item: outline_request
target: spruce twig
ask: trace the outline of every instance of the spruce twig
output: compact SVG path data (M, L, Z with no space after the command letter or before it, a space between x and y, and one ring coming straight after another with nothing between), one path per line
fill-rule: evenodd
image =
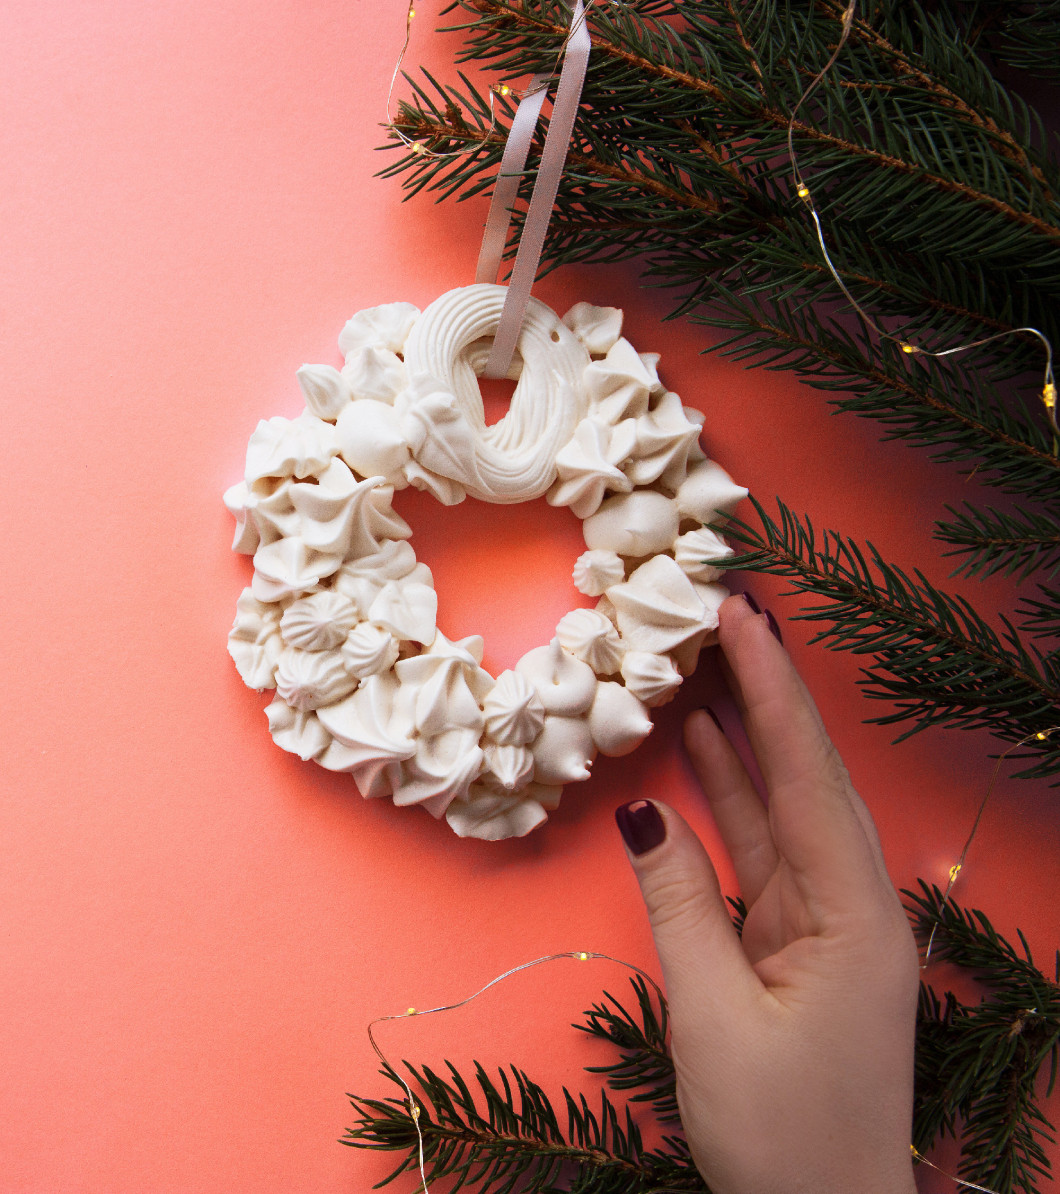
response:
M793 618L826 624L810 641L876 658L862 682L866 696L897 702L895 711L871 720L885 725L908 720L914 722L901 739L934 724L986 729L1010 743L1032 738L1022 750L1038 761L1021 774L1043 776L1060 773L1060 748L1054 738L1034 739L1055 729L1060 693L1060 659L1027 651L1011 623L1000 637L965 600L936 589L919 571L914 578L884 560L870 543L865 553L855 542L827 529L820 536L807 518L800 519L778 500L779 522L772 519L758 502L752 499L762 530L734 517L724 528L729 538L751 549L725 562L730 569L749 569L787 578L794 593L820 597L821 603L804 607Z

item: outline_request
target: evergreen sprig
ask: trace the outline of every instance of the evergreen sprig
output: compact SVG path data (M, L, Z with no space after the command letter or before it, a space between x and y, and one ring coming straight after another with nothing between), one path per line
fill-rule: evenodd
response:
M586 1096L563 1091L567 1122L565 1128L542 1088L513 1065L492 1079L477 1062L471 1084L448 1062L449 1077L404 1063L416 1088L428 1183L448 1176L458 1188L489 1194L525 1190L540 1194L575 1191L579 1194L643 1194L687 1191L708 1194L683 1138L670 1132L659 1149L647 1151L627 1104L649 1102L660 1126L676 1121L676 1075L667 1039L667 1009L639 978L630 980L636 1007L631 1013L609 993L584 1013L585 1022L574 1027L611 1044L619 1054L614 1064L585 1068L605 1075L610 1089L626 1093L627 1106L619 1109L604 1091L598 1113L591 1111ZM949 991L941 996L922 982L918 1012L913 1144L925 1156L944 1135L961 1140L960 1175L1004 1194L1039 1194L1038 1181L1052 1174L1045 1147L1054 1137L1041 1101L1053 1091L1060 1052L1060 950L1052 979L1037 968L1021 932L1019 950L998 934L984 913L964 909L923 881L916 892L905 892L909 914L922 946L930 939L933 959L951 962L981 981L985 994L979 1003L963 1003ZM381 1074L400 1088L400 1096L384 1099L349 1096L360 1118L342 1141L349 1146L403 1153L398 1166L379 1186L407 1172L417 1174L419 1141L399 1076L388 1066Z
M604 991L604 999L586 1012L586 1023L575 1028L608 1041L620 1051L619 1060L605 1065L586 1067L587 1072L605 1074L609 1085L616 1091L639 1090L628 1098L630 1102L649 1102L659 1123L679 1120L676 1092L676 1078L666 1041L669 1016L664 1002L655 1013L650 990L644 979L639 976L631 981L638 1004L639 1015L635 1016L626 1011L615 997Z
M922 984L917 1025L915 1143L923 1153L942 1134L962 1137L960 1176L995 1189L1038 1192L1038 1179L1051 1176L1045 1145L1054 1142L1052 1126L1042 1110L1041 1099L1052 1092L1060 1059L1060 950L1052 980L1037 969L1024 936L1020 933L1021 952L999 935L982 912L966 910L945 899L940 890L921 881L919 892L905 892L911 917L922 945L931 939L933 955L972 972L986 988L986 997L978 1004L964 1004L949 992L941 1000L930 987ZM1040 1075L1048 1070L1043 1091Z
M837 46L843 0L625 0L589 10L594 52L545 250L545 269L572 262L636 259L650 282L674 288L674 312L723 332L715 349L749 364L793 372L842 410L875 420L883 431L1013 497L1017 508L953 511L935 527L967 575L1049 579L1060 560L1060 451L1037 398L1025 399L1026 377L1041 374L1041 342L1018 329L1032 326L1060 345L1060 170L1037 113L997 76L997 68L1055 79L1060 38L1060 0L1030 5L994 0L862 0L839 58L805 104L795 106ZM852 539L825 536L837 558L793 561L782 542L758 547L758 565L785 573L828 601L808 616L834 624L821 641L876 656L865 692L899 701L891 720L988 727L1010 742L1052 728L1060 659L1032 645L1060 628L1060 597L1046 583L1022 603L1022 622L997 634L970 606L877 559L858 561ZM497 98L498 124L490 129L489 102L465 76L452 88L425 76L395 122L403 134L444 152L474 145L474 153L442 159L406 150L386 169L409 190L464 197L491 190L514 108ZM569 11L563 0L459 0L448 8L465 40L459 58L517 85L531 72L552 71L568 31ZM842 300L794 187L786 145L790 122L801 173L810 183L832 256L852 294L878 323L926 348L943 349L1005 331L1005 338L942 360L906 353L874 334ZM1060 755L1037 739L1027 749L1039 759L1023 776L1056 774ZM546 132L536 131L526 173L534 176ZM518 241L525 196L517 209L510 251Z
M1010 622L1000 636L964 599L935 588L919 570L913 578L883 558L870 543L865 550L833 530L818 533L808 518L800 518L778 500L779 522L752 498L761 530L735 517L724 527L728 538L750 549L726 562L734 570L749 569L786 578L793 592L821 598L818 604L801 607L794 619L825 623L811 641L859 655L874 655L874 666L863 670L866 696L896 702L894 711L871 720L884 724L913 721L903 738L934 724L986 729L1008 742L1025 742L1019 752L1037 759L1022 775L1048 776L1060 772L1060 733L1055 734L1060 696L1060 658L1027 648Z
M500 1070L495 1081L477 1061L474 1065L475 1094L455 1066L446 1061L449 1077L404 1062L410 1082L419 1089L417 1118L423 1142L424 1166L429 1184L444 1178L484 1194L510 1194L515 1190L604 1194L659 1194L663 1191L709 1194L682 1137L665 1135L660 1148L646 1150L628 1104L646 1099L670 1121L677 1117L667 1111L675 1081L672 1061L665 1046L667 1016L664 1003L657 1010L642 979L632 981L640 1016L631 1015L609 994L585 1013L586 1023L575 1027L617 1045L622 1051L618 1064L589 1068L589 1072L604 1072L613 1090L645 1089L620 1110L605 1090L600 1093L600 1112L593 1111L586 1096L563 1089L566 1119L564 1126L543 1088L515 1065ZM387 1065L380 1073L401 1088L402 1096L383 1099L349 1096L360 1118L341 1141L349 1146L399 1152L406 1154L379 1187L406 1172L418 1172L420 1142L400 1077Z

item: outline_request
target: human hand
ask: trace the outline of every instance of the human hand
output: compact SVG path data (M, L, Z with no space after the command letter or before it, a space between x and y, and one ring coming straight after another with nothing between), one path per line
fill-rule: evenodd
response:
M734 869L748 911L741 939L734 930L710 857L685 821L664 803L634 802L615 813L646 904L667 988L680 1113L694 1160L714 1194L906 1194L915 1190L910 1149L918 960L912 932L884 864L876 830L786 652L743 598L736 595L721 606L720 645L733 693L770 796L766 807L734 749L706 712L692 713L685 726L686 746Z

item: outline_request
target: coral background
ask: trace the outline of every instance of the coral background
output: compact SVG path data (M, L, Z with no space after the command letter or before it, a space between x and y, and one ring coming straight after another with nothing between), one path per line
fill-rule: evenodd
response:
M362 801L349 781L280 752L267 736L263 698L242 686L224 645L250 562L229 552L232 525L220 493L240 477L246 441L258 418L300 410L295 371L304 361L337 363L336 334L355 310L397 298L420 304L472 278L484 206L401 202L397 183L376 179L385 97L405 24L400 0L225 1L14 0L4 5L0 290L5 462L0 472L3 765L0 777L0 1190L7 1194L270 1194L364 1191L388 1170L385 1160L335 1143L352 1119L343 1091L386 1094L364 1032L370 1017L457 1000L506 968L554 950L593 949L657 970L650 936L611 815L618 803L649 794L672 800L713 846L716 834L678 746L682 715L708 698L734 724L709 655L635 756L604 761L531 838L499 844L460 841L422 812ZM564 269L536 290L560 312L580 298L626 308L626 333L641 351L660 351L667 384L706 413L705 447L766 502L774 495L942 582L948 570L931 539L931 520L976 488L852 417L830 418L824 398L782 374L748 371L702 352L709 334L685 323L663 323L665 296L640 289L631 267ZM889 730L861 721L885 710L857 696L855 661L814 648L777 583L752 579L760 603L770 605L879 826L895 882L945 881L989 778L987 735L928 732L893 747ZM576 519L546 506L441 508L416 494L403 497L418 552L435 570L447 634L484 633L489 666L500 669L549 635L575 599L568 570L581 545ZM459 1014L381 1028L381 1043L395 1057L520 1062L555 1091L601 1054L567 1026L605 987L620 994L627 977L612 964L564 962L530 971ZM1060 923L1060 804L1047 786L1008 780L1004 770L956 893L1011 935L1019 924L1048 968ZM453 79L456 38L432 36L439 0L423 2L410 57ZM1012 589L1000 581L956 584L984 609L1012 609Z

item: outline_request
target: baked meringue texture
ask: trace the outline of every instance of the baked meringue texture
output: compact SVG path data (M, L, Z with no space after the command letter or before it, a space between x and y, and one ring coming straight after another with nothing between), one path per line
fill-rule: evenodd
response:
M656 353L640 353L622 335L622 311L579 302L560 320L545 304L531 300L511 375L517 385L508 415L487 428L477 380L504 302L504 287L476 285L448 292L422 311L409 303L391 303L356 313L339 335L342 366L305 364L296 374L306 408L299 417L262 419L249 440L244 478L223 495L237 525L232 549L253 558L254 576L238 600L228 648L243 681L259 691L275 690L265 713L276 745L327 769L348 774L364 798L390 797L397 806L418 805L462 836L494 841L531 832L558 806L564 785L588 779L597 753L619 757L635 749L652 730L650 709L670 701L714 632L725 588L717 583L731 550L714 530L746 494L701 448L702 415L661 383ZM416 558L409 525L392 509L393 492L409 485L425 490L446 506L472 496L501 505L546 497L582 518L586 550L574 564L574 584L596 607L573 609L560 619L552 642L531 650L495 680L482 666L482 638L448 639L437 626L438 600L430 570Z

